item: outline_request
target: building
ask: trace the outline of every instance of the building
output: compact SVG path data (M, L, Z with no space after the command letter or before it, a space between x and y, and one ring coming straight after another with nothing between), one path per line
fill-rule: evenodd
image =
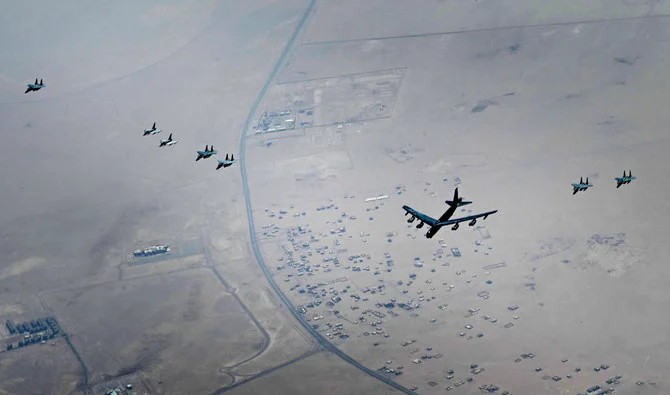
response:
M170 252L169 245L158 245L154 246L144 249L139 249L134 251L133 254L136 257L147 257L162 254L166 254Z

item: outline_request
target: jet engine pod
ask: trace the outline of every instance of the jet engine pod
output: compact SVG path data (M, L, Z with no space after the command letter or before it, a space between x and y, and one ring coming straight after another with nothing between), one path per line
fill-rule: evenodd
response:
M416 228L419 229L423 227L424 225L423 221L422 223L421 221L417 226L416 224Z
M455 223L453 227L451 229L454 231L458 229L459 228L459 224L457 223Z
M413 223L411 222L415 221L416 217L414 216L411 217L411 218L406 221L409 223Z
M469 223L469 226L474 226L476 223L476 219L472 219Z

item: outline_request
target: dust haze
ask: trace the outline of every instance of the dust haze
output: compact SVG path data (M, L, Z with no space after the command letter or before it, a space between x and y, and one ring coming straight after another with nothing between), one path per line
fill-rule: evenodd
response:
M661 236L670 213L667 126L669 122L670 2L661 0L535 3L527 0L339 0L166 1L85 3L69 0L6 3L0 16L0 193L0 391L4 394L379 394L495 394L662 394L670 392L668 338L668 246ZM437 219L456 189L474 204L457 209L457 217L498 209L496 214L455 231L445 226L430 240L403 216L403 204ZM571 184L586 176L594 187L573 196ZM213 144L219 153L196 163L196 151ZM638 179L617 189L615 179L629 169ZM228 168L214 169L228 153L239 161ZM23 94L36 77L45 81L44 89ZM178 145L158 147L171 132ZM143 137L154 121L162 133ZM146 252L157 246L169 246L169 253Z

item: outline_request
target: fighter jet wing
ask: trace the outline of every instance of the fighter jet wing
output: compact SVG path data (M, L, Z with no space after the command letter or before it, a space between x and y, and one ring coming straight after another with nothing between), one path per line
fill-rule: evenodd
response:
M493 214L497 213L498 210L494 210L487 212L478 214L460 218L454 219L450 219L446 221L437 222L435 225L438 226L444 226L459 223L473 220L482 217L486 217Z
M424 223L429 224L427 225L434 226L437 222L437 220L417 211L414 209L404 204L403 208L406 212L415 217Z

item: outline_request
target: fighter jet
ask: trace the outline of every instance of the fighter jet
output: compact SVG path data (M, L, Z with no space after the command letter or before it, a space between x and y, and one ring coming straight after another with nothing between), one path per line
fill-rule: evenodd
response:
M234 159L234 154L231 154L230 158L229 160L228 154L226 154L226 158L223 160L218 160L218 164L216 170L218 170L222 167L226 168L232 166L232 164L237 163L238 161Z
M631 181L636 179L636 177L632 176L632 173L629 169L629 173L627 177L625 171L623 172L623 176L621 177L616 177L615 179L617 182L617 187L618 189L621 185L630 183Z
M579 191L586 191L589 187L593 187L593 185L589 183L588 178L587 176L586 181L585 183L582 178L581 176L580 178L580 182L571 184L573 187L573 195L574 195Z
M197 151L198 155L197 159L196 157L196 161L197 161L201 159L206 159L212 156L213 155L217 154L218 151L214 150L213 145L209 148L206 144L204 151Z
M456 219L450 219L453 215L458 207L473 203L470 201L463 201L463 198L459 198L458 193L458 188L456 188L454 194L453 200L444 201L449 207L441 216L438 220L436 220L406 205L402 208L406 211L405 215L411 214L411 218L406 222L410 223L418 218L420 222L416 227L420 229L427 223L430 227L425 236L430 239L444 226L453 225L451 229L455 231L459 228L459 223L469 221L469 226L474 226L478 218L483 217L484 220L490 215L497 213L498 210L495 210Z
M27 84L27 90L23 94L28 93L33 91L37 91L47 86L43 83L42 79L39 80L39 84L37 78L34 83L35 84Z
M177 144L178 142L177 140L173 140L172 137L172 133L171 133L168 138L167 140L161 140L160 143L159 147L167 146L171 146Z
M156 122L154 122L152 128L148 129L145 129L144 132L143 136L152 135L153 135L157 134L161 132L161 130L156 128Z

